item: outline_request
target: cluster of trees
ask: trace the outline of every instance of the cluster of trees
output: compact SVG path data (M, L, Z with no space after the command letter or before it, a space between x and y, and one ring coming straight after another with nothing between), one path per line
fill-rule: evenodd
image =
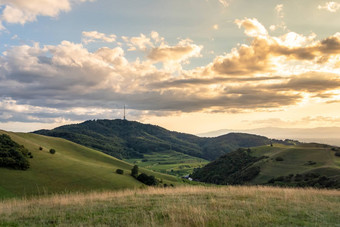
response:
M335 177L329 177L322 175L318 173L314 173L310 172L312 173L299 174L295 174L297 175L292 174L285 176L278 176L280 177L270 179L268 182L269 185L288 187L305 187L326 188L334 188L339 189L340 187L340 181Z
M30 166L30 162L29 164L28 158L33 158L33 155L23 146L18 144L11 139L8 135L4 134L0 135L0 167L2 167L14 169L25 170L29 168Z
M133 165L135 166L131 169L131 175L139 181L147 185L151 186L155 186L159 184L160 183L158 179L157 179L152 175L148 175L144 173L138 174L139 170L138 166L137 165Z
M260 160L267 157L255 157L251 156L251 151L249 148L247 149L240 148L235 151L226 154L214 161L201 168L195 169L191 176L194 180L203 182L210 183L225 185L240 185L245 183L251 180L257 176L260 172L260 166L253 165Z
M334 147L330 149L333 151L335 151L335 156L336 156L340 157L340 148L338 147Z

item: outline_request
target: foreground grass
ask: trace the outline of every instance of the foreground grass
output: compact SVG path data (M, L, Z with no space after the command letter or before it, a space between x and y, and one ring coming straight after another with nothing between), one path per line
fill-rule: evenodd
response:
M23 200L14 199L0 202L0 226L23 226L32 225L45 226L49 225L58 226L98 226L220 226L261 226L265 225L296 226L335 226L340 224L339 212L340 208L340 191L332 190L300 189L292 189L264 187L198 187L158 188L150 188L146 189L103 192L82 194L56 195L48 197L40 197Z

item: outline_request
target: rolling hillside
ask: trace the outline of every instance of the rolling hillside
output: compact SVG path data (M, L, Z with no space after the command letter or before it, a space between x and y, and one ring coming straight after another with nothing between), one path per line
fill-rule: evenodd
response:
M34 132L37 134L63 138L85 146L90 147L131 163L146 167L157 171L180 176L190 173L195 168L200 167L205 164L210 160L214 160L225 153L232 151L240 147L249 147L270 144L270 139L260 136L241 133L233 133L213 138L203 138L188 134L180 133L167 130L158 126L131 121L123 120L91 120L79 124L67 125L56 128L52 130L41 130Z
M56 138L27 133L13 133L0 130L0 134L6 134L10 136L12 140L21 145L24 145L33 156L33 158L29 160L30 164L30 168L24 171L4 168L0 168L0 198L49 193L54 193L74 191L109 190L114 189L131 188L140 187L142 184L129 175L132 165L100 152L74 143L60 138ZM167 183L177 183L177 178L167 175L152 172L153 175ZM124 170L124 174L120 175L115 173L117 168ZM50 154L48 150L52 148L56 150L56 154ZM151 171L145 169L140 171L151 175ZM44 148L39 151L39 147Z
M229 153L210 163L204 167L197 170L193 173L192 177L200 181L221 184L263 184L270 185L301 186L332 187L340 188L340 157L336 156L335 154L339 148L321 144L309 143L311 144L299 144L290 146L279 144L274 144L274 146L265 146L255 147L248 150L242 149Z

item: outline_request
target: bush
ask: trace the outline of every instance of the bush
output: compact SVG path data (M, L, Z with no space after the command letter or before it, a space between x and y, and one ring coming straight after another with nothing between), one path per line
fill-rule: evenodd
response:
M336 151L338 152L335 152L335 156L336 156L340 157L340 151Z
M284 181L285 179L285 177L284 176L280 176L276 178L275 181Z
M275 178L271 178L268 182L268 183L272 183L270 184L275 183Z
M44 149L40 146L39 149L41 151Z
M308 161L305 165L315 165L317 163L313 161Z
M135 177L136 179L138 175L138 167L139 166L135 165L134 166L131 170L131 176Z
M281 157L276 157L275 161L276 160L277 161L281 161L285 160Z
M159 184L158 183L158 180L152 175L149 176L143 173L141 174L137 177L137 180L145 184L150 186L155 185Z
M48 151L52 154L55 154L56 152L56 150L54 149L50 149L50 151Z
M116 172L118 174L124 174L124 171L121 169L117 169Z

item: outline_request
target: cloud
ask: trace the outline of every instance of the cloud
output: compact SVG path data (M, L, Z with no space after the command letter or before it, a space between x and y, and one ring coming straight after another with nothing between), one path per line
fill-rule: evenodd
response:
M270 73L277 70L290 61L307 61L316 65L325 64L332 61L337 58L340 52L340 33L335 34L322 40L315 40L316 37L314 33L307 37L293 32L290 32L279 37L269 36L264 26L255 19L247 19L241 20L236 20L235 22L239 27L243 27L246 35L252 38L251 45L241 44L238 48L234 48L231 52L221 56L216 57L212 63L207 67L207 71L212 71L219 74L236 75L242 75L262 73ZM338 60L334 65L338 65Z
M265 36L269 35L265 27L255 18L252 19L246 18L242 20L235 20L235 22L239 27L243 27L244 29L245 34L250 37Z
M320 10L326 10L333 13L338 11L340 8L340 3L334 2L327 2L323 5L319 5L318 8Z
M276 84L272 85L268 85L267 88L272 89L289 90L300 91L304 91L312 93L338 89L340 88L340 79L339 75L330 73L316 72L310 72L292 77L285 83Z
M0 60L1 65L6 66L1 68L0 89L0 97L12 102L11 108L2 106L2 112L7 114L2 116L2 120L7 119L18 120L20 115L36 116L37 119L43 117L45 112L51 113L45 119L52 118L66 110L74 114L69 118L75 119L74 113L77 108L87 108L97 110L100 116L100 110L117 109L125 103L136 111L175 111L188 112L204 110L213 107L227 111L228 108L266 108L295 103L299 95L285 94L275 94L271 91L242 94L234 94L226 93L223 86L217 89L211 89L208 84L196 87L188 86L174 86L166 88L156 87L150 89L150 85L160 81L169 81L173 75L158 69L149 61L142 62L138 60L131 62L124 58L124 50L119 47L113 48L103 47L94 52L90 52L81 44L72 43L68 41L64 41L58 45L51 45L41 46L37 44L30 46L25 45L13 47L3 54ZM167 60L168 54L164 59L162 54L161 60ZM179 60L183 57L169 58ZM188 46L195 44L189 41ZM174 51L166 49L162 51ZM178 56L183 56L183 52ZM26 119L26 121L35 119Z
M220 4L221 3L224 7L228 7L229 5L229 1L225 0L218 0Z
M266 72L270 71L273 66L270 60L268 55L270 47L268 44L266 39L256 38L252 43L252 45L250 46L243 44L238 49L234 48L231 52L223 56L219 56L215 58L213 62L208 68L215 72L219 74L240 75L253 74L259 72Z
M166 44L163 44L157 47L151 49L150 53L148 54L148 58L156 62L170 62L174 61L177 62L181 62L187 60L188 58L195 57L199 57L201 51L203 47L192 43L194 41L187 39L184 40L181 40L178 44L174 46L170 46Z
M132 51L139 50L146 51L149 47L153 47L154 46L150 38L143 34L139 34L141 35L137 37L131 37L131 38L124 36L122 37L123 41L127 44L129 48L128 51ZM157 39L158 37L156 33L152 33L151 36L154 38L152 39Z
M150 34L123 38L125 44L119 45L115 41L112 45L117 45L112 48L105 46L91 51L81 43L75 43L64 41L57 45L41 45L37 43L30 45L12 46L0 56L0 121L41 121L52 122L60 118L72 121L76 119L85 120L87 115L96 118L119 116L121 107L126 103L135 117L151 114L160 115L185 112L219 112L270 111L300 104L306 97L322 102L337 101L340 87L340 71L334 68L340 57L340 35L336 34L317 41L316 35L306 36L291 32L278 37L269 35L264 26L257 19L246 19L235 22L247 31L244 33L250 37L250 44L240 44L229 52L216 57L208 64L191 69L182 68L192 57L200 57L203 47L188 39L184 39L173 45L169 43L155 31ZM84 36L98 40L110 36L97 32L90 32ZM136 60L124 57L131 47L138 49Z
M71 10L72 4L86 2L86 0L57 0L59 1L51 0L28 0L30 1L24 0L1 0L0 4L3 8L1 15L1 22L16 24L24 24L28 22L31 22L36 20L38 16L56 17L62 12L67 12ZM88 1L94 1L90 0Z
M85 44L87 44L98 41L103 42L111 43L116 41L116 35L113 34L107 35L103 33L101 33L97 31L83 31L82 33L83 39L82 37L82 42Z
M286 30L287 28L287 27L283 19L284 19L284 11L283 13L284 5L282 4L278 4L274 9L279 21L277 24L273 25L272 25L269 27L271 31L276 31L274 30L281 29Z
M280 18L283 18L284 17L283 12L283 4L278 4L277 6L276 4L275 10L277 14Z
M157 32L153 31L149 35L141 34L137 37L129 37L123 36L122 38L128 48L128 51L134 51L138 50L144 52L146 55L147 59L153 63L162 62L165 69L169 71L178 71L182 69L181 64L189 63L189 59L193 57L201 57L200 53L203 47L199 45L194 44L192 40L188 39L182 39L175 45L171 45L166 42L164 38L160 36Z

